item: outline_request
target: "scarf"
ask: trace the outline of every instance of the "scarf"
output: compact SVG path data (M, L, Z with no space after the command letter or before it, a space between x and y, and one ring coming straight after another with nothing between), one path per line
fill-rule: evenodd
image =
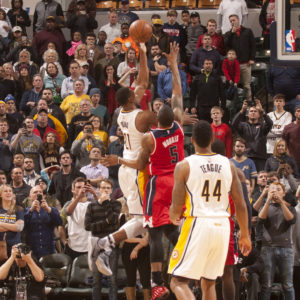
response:
M72 46L66 51L66 54L69 56L73 56L75 53L76 48L81 44L82 44L82 41L81 40L78 42L71 41Z

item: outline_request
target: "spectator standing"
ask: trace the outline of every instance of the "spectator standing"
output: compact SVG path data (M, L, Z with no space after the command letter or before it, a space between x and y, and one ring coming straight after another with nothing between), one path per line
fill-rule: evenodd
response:
M119 217L121 209L121 204L119 201L111 199L111 194L113 190L113 183L107 179L102 179L97 183L99 194L98 199L88 205L85 216L85 230L91 231L92 236L102 238L116 231L119 227ZM117 300L117 279L118 257L119 248L115 247L110 254L109 261L110 267L113 272L112 276L110 278L109 289L110 287L109 296L110 300ZM98 270L95 263L90 267L93 272L93 286L92 299L95 300L101 299L102 275Z
M108 168L100 164L100 160L102 149L97 147L93 147L90 152L89 156L90 160L91 163L81 168L80 171L81 172L86 175L86 177L90 182L90 184L94 187L95 191L99 185L104 178L108 178L109 176Z
M244 101L241 111L237 113L232 122L232 127L236 129L237 133L246 141L246 152L247 156L253 160L255 164L256 168L258 172L264 169L265 163L267 157L266 146L266 137L269 131L271 130L273 123L269 116L265 112L262 107L260 101L256 98L256 106L250 106L248 113L248 120L245 120L245 114L248 106L247 101ZM262 114L262 120L260 119Z
M213 62L209 59L205 59L203 65L204 71L195 77L192 83L190 95L190 101L191 113L195 114L197 113L200 120L206 120L211 123L210 111L213 106L221 106L224 110L226 103L226 101L223 84L221 77L217 74L213 74Z
M62 206L68 201L72 199L72 182L78 177L85 177L85 175L72 166L72 159L71 154L67 151L63 151L60 155L61 170L54 174L49 188L49 194L54 195L60 202Z
M121 8L119 12L118 13L118 19L120 24L126 23L130 25L135 21L139 19L138 15L130 11L129 4L129 0L121 0Z
M101 149L103 149L103 142L99 139L97 139L93 133L93 125L90 123L85 123L83 127L83 134L81 138L77 140L76 140L72 143L71 152L76 159L76 165L79 169L80 168L89 164L90 162L90 152L93 147L97 147Z
M6 109L7 115L12 116L15 120L16 121L15 125L17 125L14 127L19 127L19 124L22 124L23 120L23 116L17 111L16 104L16 99L10 94L8 94L5 98L4 100L6 105Z
M75 81L81 79L83 82L83 88L82 93L83 91L85 95L88 92L89 82L87 78L80 75L80 64L75 60L70 62L69 66L69 70L70 76L64 79L62 83L61 90L61 95L62 99L64 99L68 96L74 94L75 89L74 88Z
M222 0L222 1L219 6L217 13L217 31L224 34L228 31L231 30L231 25L229 21L228 22L230 15L236 15L241 21L242 26L246 26L248 18L248 11L247 6L244 0Z
M20 128L17 133L12 138L10 148L13 153L17 153L20 152L27 156L33 157L35 167L35 171L39 173L40 171L40 155L42 151L42 142L41 138L37 136L33 133L34 127L34 122L32 118L26 117L24 121L24 128Z
M151 37L146 44L147 48L148 55L150 54L150 50L153 44L158 44L162 52L169 53L170 49L170 45L171 39L169 35L163 31L163 22L161 18L153 18L152 21L152 29L153 33Z
M282 139L282 134L285 126L291 124L292 122L292 117L291 113L284 110L285 102L285 96L282 94L278 94L273 97L273 102L275 107L274 111L268 113L268 115L273 122L273 124L272 128L268 134L267 137L267 154L272 155L274 150L274 145L281 137Z
M131 36L129 36L129 24L127 23L122 23L121 28L121 32L120 36L119 36L112 41L112 44L115 44L115 42L120 42L122 45L122 49L125 54L130 48L132 48L135 50L137 59L139 55L139 51L138 48L136 44L133 40Z
M233 86L236 88L240 80L240 65L237 59L235 58L237 58L235 50L231 49L227 51L227 56L223 61L222 66L223 72L226 78L227 85Z
M26 10L23 9L23 0L12 0L11 3L12 8L8 11L7 15L10 21L12 27L19 26L23 29L22 30L23 34L26 34L26 27L28 27L31 25L31 21L28 14Z
M8 124L8 132L12 134L13 134L17 133L19 126L20 123L11 115L7 112L6 105L4 101L0 100L0 119L6 120Z
M69 146L75 140L78 135L82 130L85 124L92 121L92 117L93 117L90 111L91 109L92 103L88 99L84 99L80 101L79 105L80 113L76 115L72 118L70 123L69 126Z
M34 171L34 163L33 159L29 157L25 157L24 159L24 163L23 167L24 173L23 179L26 184L34 188L36 180L40 178L41 176Z
M246 141L241 138L237 138L235 141L233 149L234 151L234 156L230 159L234 164L237 168L241 169L244 173L246 178L250 181L251 188L251 192L254 190L256 178L257 178L257 173L255 165L253 161L245 155L246 147Z
M101 118L101 123L105 126L103 127L107 127L108 123L110 119L110 116L108 112L107 106L100 104L100 102L103 102L103 96L99 88L94 88L90 90L90 94L89 95L92 102L92 106L90 110L92 114L92 115L97 116Z
M0 166L0 170L4 170L7 174L12 168L12 161L13 157L9 147L10 147L10 143L12 136L12 134L8 133L9 127L8 123L6 119L0 119L0 151L1 155Z
M220 55L216 49L212 47L212 39L210 35L204 33L202 41L203 42L203 46L193 52L192 55L190 62L189 70L193 72L196 76L202 72L203 68L203 64L205 59L209 59L212 60L213 64L213 72L218 73L220 73L221 65Z
M27 115L29 115L31 110L37 105L38 101L41 97L42 95L43 83L43 79L41 75L38 74L34 75L32 82L33 87L34 88L30 90L23 93L20 105L20 111L22 111Z
M48 124L48 110L43 108L42 108L38 110L37 115L37 122L35 127L33 131L34 134L42 139L43 143L45 140L46 135L50 132L54 133L56 135L59 142L60 144L61 142L60 136L58 133L55 129L51 128Z
M44 195L41 187L39 185L32 187L29 197L30 201L30 207L25 208L24 218L25 224L26 242L30 247L32 251L34 256L38 259L46 255L55 253L55 240L54 231L55 227L62 225L62 221L58 210L54 207L50 207L47 202Z
M219 53L219 54L224 56L225 54L225 48L224 43L223 36L217 33L216 30L217 24L215 20L213 19L209 19L206 26L207 32L206 34L210 35L212 39L212 45ZM197 43L197 49L203 46L203 40L204 34L203 34L199 36Z
M283 185L279 183L272 183L269 188L267 201L259 213L259 219L263 224L263 235L261 255L265 265L262 277L262 283L261 300L270 299L270 292L276 268L277 266L279 269L284 297L287 299L295 299L293 283L293 270L294 256L292 246L291 234L292 226L296 221L296 212L294 207L287 205L284 199L285 194L285 190Z
M65 26L64 25L64 16L63 11L61 5L57 2L53 0L43 0L41 1L40 1L36 4L33 19L33 33L37 33L45 29L46 27L45 20L46 22L48 17L53 17L55 22L61 27Z
M230 15L229 20L232 26L232 28L227 31L224 36L224 42L227 49L234 49L236 52L238 60L240 64L240 73L241 81L245 90L247 100L251 101L251 66L254 62L256 53L256 49L255 40L252 30L243 26L241 26L239 17L236 15Z
M214 106L216 107L212 107L211 112L210 110L212 122L211 125L214 136L214 138L216 138L220 140L224 143L225 147L225 153L226 157L231 158L232 156L232 149L233 145L232 134L231 130L228 125L222 122L222 118L224 114L224 111L218 106Z
M185 64L186 64L186 46L188 41L187 40L187 29L190 23L190 14L188 10L184 9L181 13L181 19L183 23L181 24L182 28L181 40L180 55L180 61Z
M103 31L106 33L107 37L106 43L107 42L111 42L121 35L121 26L119 22L118 24L118 14L116 10L115 9L111 9L108 14L109 22L109 23L104 25L100 28L99 32Z
M166 69L159 73L157 83L157 92L159 97L166 103L167 103L171 104L172 90L173 83L172 82L172 72L168 62L168 66ZM187 80L186 73L180 69L179 68L179 72L181 83L182 95L184 95L187 89Z
M262 32L262 36L264 40L263 43L263 48L266 49L270 49L270 27L272 22L275 21L275 0L265 0L263 4L260 12L259 19L260 26L261 26L263 30Z
M51 15L46 18L46 25L45 29L40 30L34 37L32 42L32 46L36 49L37 53L41 59L46 50L47 50L49 42L54 42L56 46L56 50L61 58L63 57L63 51L65 46L65 42L66 42L63 34L61 30L57 29L57 25L55 19L55 17Z
M30 192L31 188L32 187L26 184L25 183L23 179L23 172L22 168L16 167L12 169L11 174L11 180L12 178L11 184L13 191L16 196L16 205L22 206L22 204L25 198L27 198Z
M106 43L104 47L104 49L105 57L100 59L96 64L95 69L95 75L97 86L98 87L100 87L104 80L105 75L105 71L104 68L108 65L113 65L113 66L116 71L120 62L118 58L113 56L113 47L112 43Z
M21 237L20 233L24 227L24 214L23 210L15 201L14 197L14 193L12 187L6 184L2 184L0 187L0 240L6 240L7 246L7 254L9 258L12 246L16 244L21 242Z
M167 68L167 60L161 53L161 49L160 49L158 44L153 44L151 47L150 51L150 56L148 59L148 66L150 73L151 78L151 82L153 86L153 89L152 94L154 99L158 97L157 86L158 75Z
M172 42L175 42L181 46L181 42L180 38L181 36L182 26L176 21L177 19L178 14L176 10L172 9L169 9L167 13L168 22L163 24L163 31L169 35L171 39Z
M290 124L285 126L284 128L282 138L286 141L289 152L292 157L296 160L298 167L299 170L300 166L300 152L299 154L300 140L300 105L295 106L295 116L296 120Z
M189 65L190 59L197 47L197 43L199 36L205 33L206 31L205 27L201 25L200 18L200 16L198 12L192 12L190 16L190 21L191 21L187 28L187 40L186 49L187 61L187 65Z
M77 0L76 5L73 10L69 9L68 12L68 16L67 20L66 25L71 31L71 35L75 32L80 32L82 37L82 40L85 40L87 32L91 32L98 27L98 23L95 19L95 14L90 12L89 10L89 6L85 5L87 4L85 3L89 1L81 0ZM95 12L94 9L93 12Z
M285 95L286 103L284 109L288 111L294 116L295 108L300 102L300 68L291 66L289 67L285 66L281 66L271 65L267 73L267 89L269 94L273 97L277 94L281 94Z
M85 99L90 100L89 96L84 93L85 85L84 81L83 79L79 79L74 81L74 94L72 94L66 97L61 104L60 107L62 110L66 115L66 121L69 125L73 117L79 113L80 113L79 105L82 100Z
M96 35L93 33L95 32L90 32L86 34L86 42L89 55L89 59L92 61L94 66L95 66L96 61L97 61L104 56L103 52L97 44L96 46Z
M85 178L80 177L75 179L72 183L72 192L73 196L72 200L67 202L63 208L63 209L67 216L68 226L68 239L65 250L66 254L70 256L73 260L77 257L83 254L87 254L88 248L87 241L91 233L85 230L85 217L88 205L90 204L87 199L87 191L94 191L92 187L88 184L86 184Z
M299 233L300 225L300 201L299 203L300 195L300 189L299 186L296 193L296 197L298 201L298 202L295 208L296 212L296 222L294 226L293 227L293 233L292 237L293 239L294 259L294 283L295 295L295 299L298 299L300 296L300 288L298 283L300 278L300 231Z

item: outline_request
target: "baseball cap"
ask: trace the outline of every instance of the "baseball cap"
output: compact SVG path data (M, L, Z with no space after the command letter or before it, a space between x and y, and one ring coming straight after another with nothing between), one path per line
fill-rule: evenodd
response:
M81 62L80 65L81 67L88 66L89 68L89 64L86 60L85 62Z
M39 114L43 112L47 114L48 114L48 111L46 109L42 108L38 111L38 115Z
M22 28L19 26L15 26L12 28L12 32L14 33L18 31L21 32L22 32Z
M152 21L153 25L161 25L162 27L163 23L162 19L160 19L156 18L158 19L153 19Z
M5 103L11 100L14 100L12 101L16 102L15 97L13 95L9 94L5 97L5 100L4 98Z
M121 3L122 4L129 4L129 0L122 0Z
M46 19L46 21L54 21L55 23L55 19L56 20L54 16L48 16Z
M198 12L192 12L190 16L192 19L192 17L196 17L200 18L200 16Z
M38 178L35 182L35 185L37 185L42 182L44 182L47 186L47 181L43 178L42 177Z

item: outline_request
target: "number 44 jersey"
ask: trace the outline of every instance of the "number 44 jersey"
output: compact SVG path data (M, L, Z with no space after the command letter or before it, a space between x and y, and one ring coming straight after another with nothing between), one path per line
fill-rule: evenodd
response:
M154 144L154 149L150 155L149 166L149 174L152 176L157 175L157 176L169 174L173 174L177 162L178 162L184 159L184 135L181 127L177 122L173 122L172 126L167 129L162 129L158 128L156 129L152 129L150 132L153 138Z
M186 210L183 216L190 217L229 217L229 213L227 212L229 204L229 193L231 189L232 179L232 174L229 159L218 154L203 154L197 153L186 158L190 168L189 177L186 183L186 201L185 199Z

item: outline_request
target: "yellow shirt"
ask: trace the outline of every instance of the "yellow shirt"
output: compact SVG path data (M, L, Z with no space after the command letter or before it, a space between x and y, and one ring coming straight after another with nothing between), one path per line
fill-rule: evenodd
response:
M97 139L102 141L104 145L105 150L106 150L108 143L108 136L107 132L106 132L102 130L97 130L99 131L94 131L93 134L95 137ZM83 135L83 131L81 131L76 138L76 140L77 140L81 139ZM91 150L90 148L89 151Z
M66 123L69 125L71 121L72 118L76 115L80 113L80 109L79 107L80 101L84 99L88 99L91 103L91 100L89 96L85 94L84 94L79 97L78 97L74 94L73 94L66 97L61 104L60 107L65 114L66 116Z

